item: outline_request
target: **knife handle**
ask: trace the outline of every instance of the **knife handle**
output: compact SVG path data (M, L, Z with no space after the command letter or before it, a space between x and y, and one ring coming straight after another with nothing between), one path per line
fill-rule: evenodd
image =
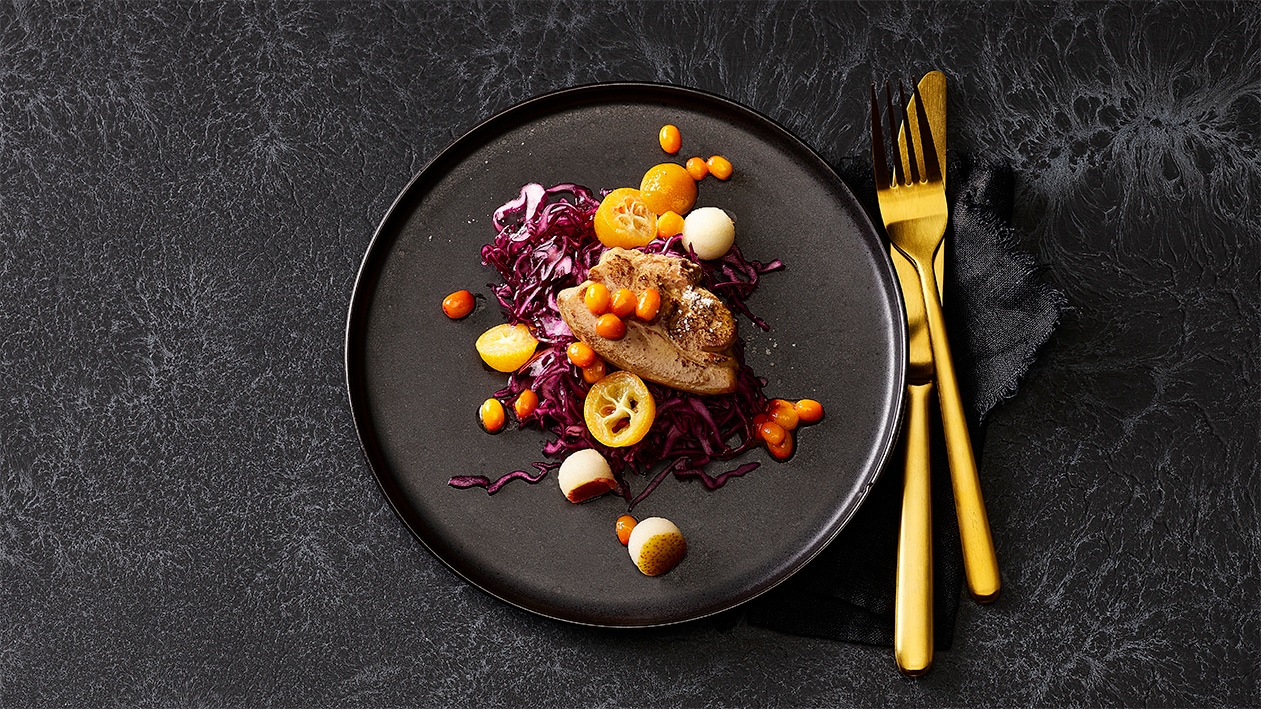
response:
M933 383L908 385L909 409L905 437L905 478L895 586L894 651L898 669L907 676L919 676L928 672L932 665L934 648L933 625L933 581L929 410Z
M966 418L948 342L940 298L936 288L927 286L936 282L930 261L928 277L921 277L921 291L924 296L928 324L936 368L938 394L963 554L965 571L969 592L977 602L986 603L996 600L1001 586L1001 581Z

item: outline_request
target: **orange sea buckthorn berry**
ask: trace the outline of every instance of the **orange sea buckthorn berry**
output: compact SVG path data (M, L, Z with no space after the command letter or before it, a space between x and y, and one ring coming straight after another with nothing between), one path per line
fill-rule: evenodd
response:
M637 300L634 292L629 289L623 288L618 290L613 294L610 306L610 312L620 318L625 318L630 315L635 311Z
M687 171L695 181L700 181L710 174L710 170L708 165L705 160L697 156L688 159L685 165Z
M810 399L800 399L794 406L795 409L801 422L810 423L816 422L822 419L824 415L824 411L820 402Z
M670 154L675 154L681 149L681 134L679 129L675 126L671 124L667 124L660 129L659 136L659 142L663 150Z
M632 515L623 515L617 518L615 528L620 543L624 546L628 545L630 534L638 522Z
M658 218L657 229L658 227L657 235L661 238L668 238L682 233L684 222L684 218L674 211L667 211Z
M596 333L601 337L612 340L617 340L622 338L626 332L626 326L623 320L614 313L607 313L597 318L596 329Z
M577 341L570 345L567 350L567 359L573 364L581 368L589 367L596 359L596 354L590 346L583 342Z
M518 419L521 420L529 416L537 409L539 402L538 395L531 389L526 388L520 393L514 403L514 411Z
M758 428L758 437L769 445L781 445L787 432L784 428L774 421L769 420L762 423Z
M774 410L770 413L770 420L778 424L787 431L791 431L796 429L800 423L799 418L794 408L788 407L782 407Z
M496 433L502 429L506 420L506 414L503 405L498 399L492 398L488 398L481 406L479 412L479 419L483 427L487 432Z
M791 431L795 429L799 422L799 417L792 403L782 399L775 399L770 402L768 409L768 415L770 419L780 425L787 431Z
M442 303L442 309L447 316L452 319L461 319L471 313L475 306L475 300L473 294L467 290L459 290L447 296Z
M769 417L764 413L759 413L753 417L753 438L761 440L761 433L760 428L762 424L769 420Z
M610 300L610 294L606 286L600 283L593 283L587 287L584 296L584 302L589 311L594 315L598 316L608 312Z
M780 443L772 445L768 441L767 448L773 457L779 460L784 460L792 455L794 447L794 441L791 432L786 431L783 439Z
M733 172L733 167L731 161L720 155L715 155L708 158L707 165L710 174L720 180L726 180L730 178Z
M657 315L660 309L661 301L660 293L656 289L650 288L641 292L638 297L634 315L640 320L646 322L653 320Z
M583 380L589 384L593 384L597 382L605 376L607 371L606 365L604 361L597 358L592 364L581 369Z

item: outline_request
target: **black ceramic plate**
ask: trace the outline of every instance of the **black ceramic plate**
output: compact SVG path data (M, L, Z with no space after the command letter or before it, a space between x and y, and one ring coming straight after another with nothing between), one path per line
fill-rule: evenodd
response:
M700 618L751 599L792 575L834 538L857 509L890 452L900 417L906 355L902 308L888 256L872 225L845 185L817 155L772 121L731 101L691 90L646 84L604 84L561 91L525 102L482 123L441 153L411 181L384 218L363 260L348 314L346 362L350 403L363 448L386 497L414 534L459 575L502 600L555 619L606 626L650 626ZM482 331L505 320L487 288L498 276L480 262L480 247L495 237L489 216L499 205L517 196L523 183L579 183L596 190L637 185L646 168L659 162L718 153L730 158L736 174L726 183L709 177L701 183L698 206L722 206L737 217L737 241L748 259L782 259L788 268L766 276L748 304L772 326L766 333L741 320L748 362L768 382L768 396L817 398L827 409L825 421L800 431L795 456L783 464L756 450L744 459L764 462L759 469L710 493L697 482L667 481L634 511L639 517L664 516L679 524L689 543L688 555L678 567L656 579L641 575L614 536L614 520L627 509L624 500L610 495L578 506L565 501L552 475L535 485L515 480L495 495L446 485L451 475L478 474L492 479L540 460L546 434L530 428L489 436L478 427L476 410L506 379L482 365L472 343ZM473 316L449 321L439 307L445 295L465 287L483 296ZM684 149L672 159L660 150L656 134L667 122L681 127Z

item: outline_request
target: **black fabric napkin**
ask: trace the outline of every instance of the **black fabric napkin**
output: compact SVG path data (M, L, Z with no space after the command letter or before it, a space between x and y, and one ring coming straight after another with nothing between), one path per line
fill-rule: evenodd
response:
M1015 181L1009 169L991 165L979 165L952 153L948 159L947 196L952 213L947 233L944 305L960 387L972 428L972 442L980 465L986 415L1002 400L1013 395L1041 345L1048 340L1066 303L1063 294L1045 281L1034 258L1020 248L1011 221ZM748 623L792 634L877 645L892 646L894 587L902 486L902 453L898 451L843 534L811 563L775 589L732 612L723 622L735 624L742 616ZM962 591L962 556L939 415L933 422L934 637L937 650L949 650ZM851 158L836 167L877 224L880 220L869 158Z

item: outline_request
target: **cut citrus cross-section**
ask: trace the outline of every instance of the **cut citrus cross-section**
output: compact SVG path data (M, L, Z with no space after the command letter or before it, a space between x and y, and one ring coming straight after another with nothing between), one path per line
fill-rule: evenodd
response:
M632 188L619 188L609 193L602 201L594 217L594 227L597 238L607 247L636 248L646 245L657 236L657 217L645 204L641 198L639 190Z
M656 416L655 401L643 380L635 374L625 371L617 371L602 378L591 387L584 402L584 419L589 430L598 441L609 447L625 447L639 442L646 436Z

